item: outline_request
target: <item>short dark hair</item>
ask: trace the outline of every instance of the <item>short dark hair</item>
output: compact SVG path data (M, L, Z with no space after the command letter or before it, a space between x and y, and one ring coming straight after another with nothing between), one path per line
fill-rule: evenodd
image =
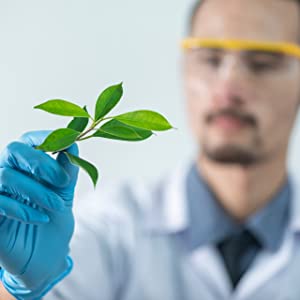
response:
M189 17L188 22L188 33L189 35L192 31L195 21L195 20L198 10L202 4L203 4L204 0L196 0L196 1L192 6ZM300 6L300 0L293 0L291 1L296 1Z
M192 5L190 13L188 20L188 33L191 33L194 25L197 12L204 0L198 0Z

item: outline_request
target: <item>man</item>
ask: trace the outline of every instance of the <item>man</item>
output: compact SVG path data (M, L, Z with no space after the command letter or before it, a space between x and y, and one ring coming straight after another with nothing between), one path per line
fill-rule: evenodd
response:
M0 185L1 189L0 207L1 219L0 261L2 268L2 299L39 299L45 295L45 299L104 300L118 299L123 300L192 300L196 299L215 300L229 299L282 300L300 299L300 287L298 283L300 272L300 220L299 193L295 179L287 172L286 161L290 136L300 104L300 69L299 58L284 51L267 51L248 49L236 50L222 44L222 47L187 47L183 59L183 66L188 118L199 149L191 162L180 164L177 169L150 186L124 184L118 189L114 186L111 192L95 194L84 202L87 206L78 210L76 231L72 240L70 256L68 247L73 231L72 201L78 171L61 153L56 161L31 146L41 144L47 133L39 132L25 134L20 141L11 143L1 155ZM231 40L255 40L259 42L297 44L300 36L300 2L295 0L203 0L194 7L189 35L198 39ZM74 144L68 151L76 154L77 148Z

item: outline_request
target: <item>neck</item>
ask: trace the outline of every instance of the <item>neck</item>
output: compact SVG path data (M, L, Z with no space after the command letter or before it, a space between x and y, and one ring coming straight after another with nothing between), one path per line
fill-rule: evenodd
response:
M267 162L247 167L239 165L229 165L217 163L209 160L201 154L197 162L197 167L205 181L206 181L214 193L217 199L224 208L232 217L241 222L245 220L251 215L267 204L280 189L287 177L286 168L286 157L283 153L280 158L273 159Z

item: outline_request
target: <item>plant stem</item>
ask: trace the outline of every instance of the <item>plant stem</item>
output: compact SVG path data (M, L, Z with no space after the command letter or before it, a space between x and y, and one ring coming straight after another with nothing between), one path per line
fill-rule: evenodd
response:
M81 141L89 139L93 137L93 135L90 135L90 136L79 138L81 139L77 139L77 141Z
M94 120L93 122L89 129L88 129L84 132L79 135L77 139L77 141L81 141L86 139L88 139L83 137L85 136L93 130L94 130L96 126L100 124L101 122L105 120L115 118L113 117L105 117L107 118L102 118L95 122ZM89 138L92 136L87 137Z
M82 133L78 136L77 140L81 140L82 136L83 137L94 129L95 125L94 122L93 124L89 129Z

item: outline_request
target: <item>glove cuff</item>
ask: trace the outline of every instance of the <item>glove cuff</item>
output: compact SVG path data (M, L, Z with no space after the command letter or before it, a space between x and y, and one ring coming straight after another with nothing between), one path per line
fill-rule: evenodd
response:
M20 283L16 277L10 274L3 269L0 269L0 279L3 285L8 292L18 300L41 300L43 296L45 296L55 285L66 277L71 271L73 267L73 261L71 257L67 256L66 260L67 268L57 277L49 283L47 283L42 287L36 290L31 290L27 288L24 284Z

